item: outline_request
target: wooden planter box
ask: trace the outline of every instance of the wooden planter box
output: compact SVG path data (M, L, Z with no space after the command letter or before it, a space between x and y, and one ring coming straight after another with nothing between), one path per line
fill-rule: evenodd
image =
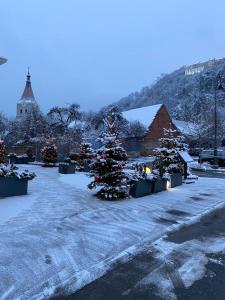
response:
M15 164L28 164L29 159L27 158L29 157L16 157L15 160Z
M170 186L171 188L175 188L174 187L182 185L182 174L180 173L173 173L172 175L171 173Z
M0 177L0 197L8 197L12 196L25 195L27 194L28 186L28 180L26 179L19 179L16 177Z
M141 197L152 194L153 190L153 186L154 184L153 182L149 180L142 179L138 181L134 181L131 187L130 191L130 195L135 198Z
M35 161L35 157L30 158L32 157L28 158L28 164L30 162L34 162Z
M58 168L59 173L64 174L74 174L75 172L75 164L70 164L60 163L59 166L59 170Z
M158 179L154 181L153 188L153 193L162 192L160 191L165 191L167 188L167 180L162 178L163 179Z

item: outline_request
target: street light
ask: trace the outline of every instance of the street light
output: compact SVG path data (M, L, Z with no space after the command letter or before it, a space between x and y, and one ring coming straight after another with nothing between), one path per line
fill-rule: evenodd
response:
M0 65L6 63L7 61L8 60L2 57L0 57Z
M216 77L215 81L214 92L214 164L217 164L217 131L217 92L220 91L224 91L224 89L222 83L222 78L220 74L219 73Z

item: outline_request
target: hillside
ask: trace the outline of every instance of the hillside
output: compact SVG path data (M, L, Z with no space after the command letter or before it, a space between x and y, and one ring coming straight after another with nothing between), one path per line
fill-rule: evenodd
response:
M209 65L202 72L191 75L185 75L185 66L169 74L163 76L155 83L151 86L144 87L140 92L133 93L123 98L116 103L122 110L126 110L155 104L164 103L167 107L174 118L187 121L191 121L208 110L213 106L215 78L219 71L225 77L225 60L221 59L219 64ZM221 94L219 107L225 107L225 94L222 98ZM223 84L225 88L225 78L223 78Z

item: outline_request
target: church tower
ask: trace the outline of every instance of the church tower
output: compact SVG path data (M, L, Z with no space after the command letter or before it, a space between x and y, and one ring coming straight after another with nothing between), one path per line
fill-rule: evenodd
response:
M33 109L38 107L37 103L35 99L31 84L31 79L30 81L31 76L28 68L28 71L26 83L23 93L20 100L18 101L17 106L17 114L16 116L18 120L20 120L24 118L29 114L31 113Z

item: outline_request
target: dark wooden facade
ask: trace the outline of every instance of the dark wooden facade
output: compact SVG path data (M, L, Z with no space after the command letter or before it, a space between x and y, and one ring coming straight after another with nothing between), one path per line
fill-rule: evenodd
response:
M142 137L129 138L125 139L123 145L127 151L129 156L138 156L142 155L144 156L151 155L153 152L154 148L158 147L159 145L159 139L165 137L164 133L164 129L168 129L170 128L177 131L176 136L179 131L178 129L172 121L172 120L167 109L166 109L165 105L162 104L162 105L156 114L155 117L152 122L149 126L147 131L145 135ZM138 115L137 118L138 120Z

